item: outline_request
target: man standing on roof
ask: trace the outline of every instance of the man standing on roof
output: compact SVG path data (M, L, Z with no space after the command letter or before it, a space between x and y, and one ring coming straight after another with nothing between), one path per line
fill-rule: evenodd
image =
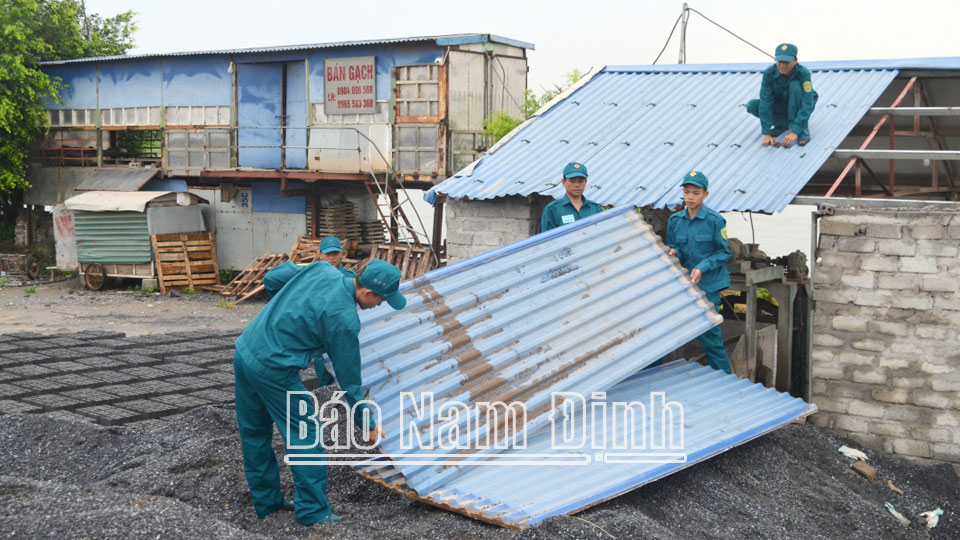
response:
M583 196L587 181L587 168L583 163L571 162L564 167L562 182L566 192L563 198L550 202L544 209L541 219L541 233L549 230L604 211L602 206L589 200Z
M703 201L708 195L708 179L702 172L693 171L683 177L681 185L683 192L684 208L669 217L666 242L671 256L676 256L684 268L690 269L690 277L694 284L698 284L710 302L720 309L720 291L730 286L730 278L725 263L732 255L728 245L725 217L703 205ZM705 352L708 363L711 367L729 373L733 372L724 346L720 326L715 326L698 337Z
M811 72L797 61L797 46L787 43L779 44L775 52L775 64L770 66L763 72L759 99L750 100L747 104L747 111L761 119L762 145L790 147L795 141L800 147L806 145L811 137L808 127L808 122L818 98L817 92L813 90ZM778 142L777 137L786 131L782 141Z
M364 399L361 376L358 305L361 309L373 308L386 300L393 309L402 309L407 302L399 291L400 269L384 261L376 259L370 261L357 277L347 277L331 265L322 263L309 264L293 272L270 270L264 279L265 285L275 295L237 339L234 361L236 411L241 441L244 469L257 516L262 518L276 511L294 509L297 523L307 525L341 519L330 510L326 497L327 471L324 465L293 465L292 470L295 488L294 504L283 499L277 460L272 447L273 425L277 426L287 445L287 454L323 454L324 450L316 426L311 420L318 413L312 401L296 394L288 406L288 392L307 392L298 373L316 357L315 368L321 383L333 381L320 359L325 352L329 357L348 406L353 409L355 426L363 426L365 418L371 428L363 433L367 441L373 443L384 436L366 403L356 404Z

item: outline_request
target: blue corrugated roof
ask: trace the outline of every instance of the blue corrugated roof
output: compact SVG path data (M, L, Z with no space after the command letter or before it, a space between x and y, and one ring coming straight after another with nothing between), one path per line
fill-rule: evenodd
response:
M186 56L236 54L266 53L301 50L372 45L384 45L400 43L434 41L438 46L443 46L472 43L494 42L529 49L535 49L533 44L492 34L456 34L445 35L348 41L280 46L214 50L200 51L177 52L78 58L74 59L43 62L42 65L48 65L85 62L96 62L144 58Z
M516 467L449 465L449 459L491 459L501 450L476 448L477 437L489 424L478 419L474 406L479 403L521 403L527 412L515 431L526 433L530 443L524 455L543 448L539 438L551 424L551 403L554 392L576 392L590 399L593 392L609 390L644 367L720 322L721 318L649 227L629 205L602 213L440 269L401 286L409 304L398 313L386 306L361 313L362 374L368 397L380 406L386 437L379 449L390 456L404 488L421 497L449 500L447 507L512 527L593 504L657 475L646 470L632 479L609 473L604 483L595 483L585 471L563 488L528 496L533 484L519 476ZM698 427L696 451L709 455L724 448L731 438L784 417L785 410L775 410L776 394L706 368L664 379L668 400L713 399L691 414L691 418L712 409L713 419L683 423ZM429 450L419 445L401 446L400 433L426 433L437 424L458 426L459 440L470 448ZM410 400L400 400L403 392L412 392L414 404L426 392L432 392L437 410L453 403L463 403L472 409L450 422L416 416ZM442 463L411 463L407 459L425 453ZM738 401L732 394L763 395L766 401ZM794 403L795 410L805 411L807 406Z
M605 402L604 421L595 423L607 442L622 436L623 423L615 423L613 403L637 402L651 404L651 395L663 391L665 398L683 405L684 449L670 453L686 455L672 463L641 463L642 456L623 456L629 450L568 450L560 453L573 458L588 456L580 465L499 467L473 467L442 486L425 493L412 494L404 476L397 467L383 462L357 467L362 475L408 496L499 525L518 528L534 525L550 517L576 512L647 484L723 452L815 411L815 406L761 385L690 362L679 361L641 372L607 391L603 398L589 401L586 410L593 410L593 403ZM526 450L505 452L512 459L523 458L524 454L553 454L549 430L542 430L531 437ZM630 426L632 432L660 432L662 415L644 419L637 415ZM586 433L594 433L594 421L587 419Z
M813 139L807 146L787 149L760 146L759 120L746 112L745 104L759 93L761 70L769 64L743 64L715 66L671 66L607 67L581 87L510 134L511 138L472 165L431 189L425 196L431 203L438 192L452 198L487 199L511 195L541 194L558 198L564 194L559 181L562 168L570 160L587 164L591 178L584 196L605 205L665 206L680 203L679 179L690 170L702 170L711 181L708 205L718 211L747 210L775 212L783 209L803 187L897 75L896 69L855 69L837 61L821 69L814 67L813 84L820 97L810 122ZM943 66L958 64L958 59L944 59Z

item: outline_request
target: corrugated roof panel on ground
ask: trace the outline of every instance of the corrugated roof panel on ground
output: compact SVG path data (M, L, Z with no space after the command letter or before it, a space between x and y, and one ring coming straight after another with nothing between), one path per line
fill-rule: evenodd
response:
M585 197L605 205L666 206L680 201L679 177L691 170L701 170L711 179L710 206L717 211L748 210L775 212L784 209L896 77L897 70L814 70L813 84L820 97L810 122L812 141L804 147L780 148L762 147L759 120L745 111L745 103L759 95L762 64L750 70L721 71L718 66L691 66L689 71L662 71L659 67L607 68L522 128L492 153L433 188L425 197L431 201L437 192L453 198L484 199L537 193L557 198L563 195L559 172L567 161L583 161L591 172Z
M631 208L623 206L439 270L406 284L407 308L398 314L383 308L362 314L363 380L371 398L381 406L387 438L380 447L387 453L409 453L417 450L399 448L400 426L415 421L409 406L400 411L400 392L433 392L437 408L446 402L522 402L527 410L526 428L533 431L547 424L551 392L571 390L587 392L607 389L721 321L702 293L687 278L653 232ZM458 473L450 467L398 465L412 488L423 492L436 488Z
M589 463L580 465L475 467L468 469L434 490L413 492L398 468L385 461L357 468L362 475L408 496L502 526L521 528L534 525L550 517L578 511L649 483L718 454L813 412L817 409L802 400L695 363L678 361L639 373L611 388L603 399L591 400L586 408L591 411L594 403L606 402L602 422L596 430L601 441L608 441L605 448L593 449L589 441L582 449L561 451L571 456L590 456ZM663 392L667 403L676 402L682 405L682 449L670 449L665 452L685 456L675 458L673 463L643 463L638 460L652 457L650 443L660 442L650 434L646 450L611 450L612 443L621 440L624 433L656 434L661 432L663 416L652 414L654 407L647 409L647 415L634 415L631 422L615 423L613 403L654 403L651 396ZM553 453L550 428L545 428L530 436L526 449L506 452L517 457L527 454ZM594 422L587 416L584 432L594 433Z

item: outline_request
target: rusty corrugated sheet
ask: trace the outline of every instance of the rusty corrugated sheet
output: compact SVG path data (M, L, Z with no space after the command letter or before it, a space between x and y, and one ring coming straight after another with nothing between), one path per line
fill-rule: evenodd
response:
M402 286L409 305L399 313L384 307L361 313L362 371L368 397L380 406L386 437L379 449L391 458L389 470L374 464L359 466L364 475L412 497L504 526L523 527L546 517L591 505L650 480L637 471L633 480L621 479L611 468L608 480L589 489L585 486L597 472L565 462L591 460L593 451L567 453L564 464L550 470L544 439L551 426L554 393L569 392L604 400L593 392L609 392L644 367L722 320L632 207L621 207L541 234L430 273ZM716 433L740 435L808 408L802 401L775 414L773 403L792 399L708 369L691 366L666 377L668 400L711 397L717 401L697 409L689 418L712 411L713 417L686 424L709 429L710 445L696 448L707 458L726 440ZM478 403L520 404L527 414L512 427L498 419L488 421ZM484 448L478 443L492 426L501 430L492 442L507 440L507 433L527 436L527 449ZM425 393L432 393L436 410L459 403L469 407L455 419L442 420L418 410ZM466 448L430 448L430 441L411 441L418 433L429 438L431 426L451 435L454 424L459 432L447 438ZM574 467L586 475L563 489L553 486L535 487L537 475L567 475ZM731 400L731 394L767 396L762 401L746 400L738 410L711 406ZM543 467L503 465L503 459L541 460ZM640 397L643 389L627 386L631 399ZM401 445L401 432L414 444ZM481 466L478 461L497 462L497 466ZM401 396L410 391L412 400Z
M822 165L899 72L894 69L813 68L813 84L820 97L810 123L812 139L808 145L789 149L760 147L759 120L745 111L746 102L758 96L763 64L676 67L675 66L607 67L559 102L519 128L508 141L428 192L425 197L432 203L437 193L456 199L489 199L512 195L540 194L557 198L563 195L559 172L568 161L581 161L589 167L590 179L585 197L605 205L665 206L680 203L679 178L690 170L702 170L711 180L709 205L717 211L746 210L775 212L783 209Z

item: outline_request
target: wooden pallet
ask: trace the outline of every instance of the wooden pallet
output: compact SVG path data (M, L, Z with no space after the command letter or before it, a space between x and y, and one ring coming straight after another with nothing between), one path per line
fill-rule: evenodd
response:
M157 273L161 294L166 294L168 289L190 287L197 289L202 286L219 284L219 271L213 233L175 233L150 235L157 267Z
M295 263L309 263L314 262L319 259L320 254L319 247L322 238L312 238L300 236L293 246L289 255L289 259ZM344 252L345 257L355 251L358 244L355 240L342 240L341 244Z
M256 259L230 282L220 293L222 296L237 297L236 303L242 302L258 294L264 290L263 279L266 273L289 259L288 254L268 254Z
M383 260L397 266L401 271L401 279L405 280L420 276L435 268L435 261L430 249L388 244L379 244L374 247L368 261L375 258Z

